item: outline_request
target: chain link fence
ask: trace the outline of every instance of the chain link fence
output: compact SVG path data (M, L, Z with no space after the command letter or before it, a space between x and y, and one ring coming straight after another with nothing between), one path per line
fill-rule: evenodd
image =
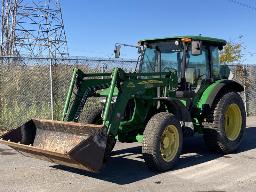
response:
M21 58L13 57L0 57L0 129L8 129L15 128L31 118L60 119L64 105L65 100L73 69L75 66L81 69L85 72L103 72L110 71L114 67L121 67L130 72L135 70L137 61L133 60L123 60L95 58L81 57L75 57L66 59L34 58L25 57ZM232 65L230 68L232 72L231 78L232 78L244 85L246 91L242 95L246 104L247 112L248 115L256 115L256 104L255 100L256 96L256 65Z
M255 102L256 96L256 65L247 65L237 64L235 65L229 65L231 72L229 79L232 79L238 82L244 86L244 90L245 90L241 95L244 101L246 109L247 115L248 116L255 116L256 114L256 100Z
M75 66L86 72L109 72L112 68L117 67L123 68L127 71L134 71L137 62L134 60L109 59L97 58L77 57L65 59L37 58L33 58L27 57L23 58L11 57L0 57L0 129L9 129L17 127L29 119L34 118L55 119L60 120L63 109L67 91L69 86L73 70Z

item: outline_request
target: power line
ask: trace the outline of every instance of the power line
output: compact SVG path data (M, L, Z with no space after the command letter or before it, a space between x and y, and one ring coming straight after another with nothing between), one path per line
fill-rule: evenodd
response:
M256 11L256 7L253 6L237 0L228 0L228 1L238 5L242 7L250 9Z

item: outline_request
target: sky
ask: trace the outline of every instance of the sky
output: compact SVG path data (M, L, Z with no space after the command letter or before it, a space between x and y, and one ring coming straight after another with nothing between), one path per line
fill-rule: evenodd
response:
M142 39L148 39L162 37L169 37L179 35L200 35L221 38L230 41L239 41L239 36L243 36L242 41L245 48L244 52L245 56L243 60L246 64L256 64L256 48L256 7L256 0L239 0L243 3L250 5L250 8L230 0L132 0L63 0L61 2L63 16L68 43L69 52L73 56L114 57L113 51L115 43L124 43L133 45L137 45L137 42ZM121 50L121 58L137 58L137 50L133 48L125 48Z

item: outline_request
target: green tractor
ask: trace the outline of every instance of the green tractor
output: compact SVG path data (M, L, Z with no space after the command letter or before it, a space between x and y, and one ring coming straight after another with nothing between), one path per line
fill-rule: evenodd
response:
M10 131L2 136L0 142L9 146L26 155L77 168L98 172L106 162L117 140L121 142L142 142L142 152L145 162L152 171L168 171L177 163L182 152L183 138L192 136L196 133L202 133L208 149L225 154L234 152L239 146L243 137L246 125L246 115L243 101L239 94L245 89L238 83L228 79L228 75L224 73L219 61L219 51L226 45L226 41L219 39L200 36L179 36L170 38L144 40L140 41L138 47L140 55L135 73L127 73L124 69L116 68L110 73L101 73L87 74L76 68L74 69L64 108L62 121L33 119L19 127ZM84 112L84 107L90 97L97 97L99 101L94 103ZM117 58L120 54L120 45L117 45L115 51Z

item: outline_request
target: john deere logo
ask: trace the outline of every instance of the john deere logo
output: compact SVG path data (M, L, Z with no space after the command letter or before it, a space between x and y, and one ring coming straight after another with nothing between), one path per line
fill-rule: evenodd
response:
M162 81L158 80L145 80L147 81L142 81L137 84L139 84L143 85L144 84L159 84L164 83Z

